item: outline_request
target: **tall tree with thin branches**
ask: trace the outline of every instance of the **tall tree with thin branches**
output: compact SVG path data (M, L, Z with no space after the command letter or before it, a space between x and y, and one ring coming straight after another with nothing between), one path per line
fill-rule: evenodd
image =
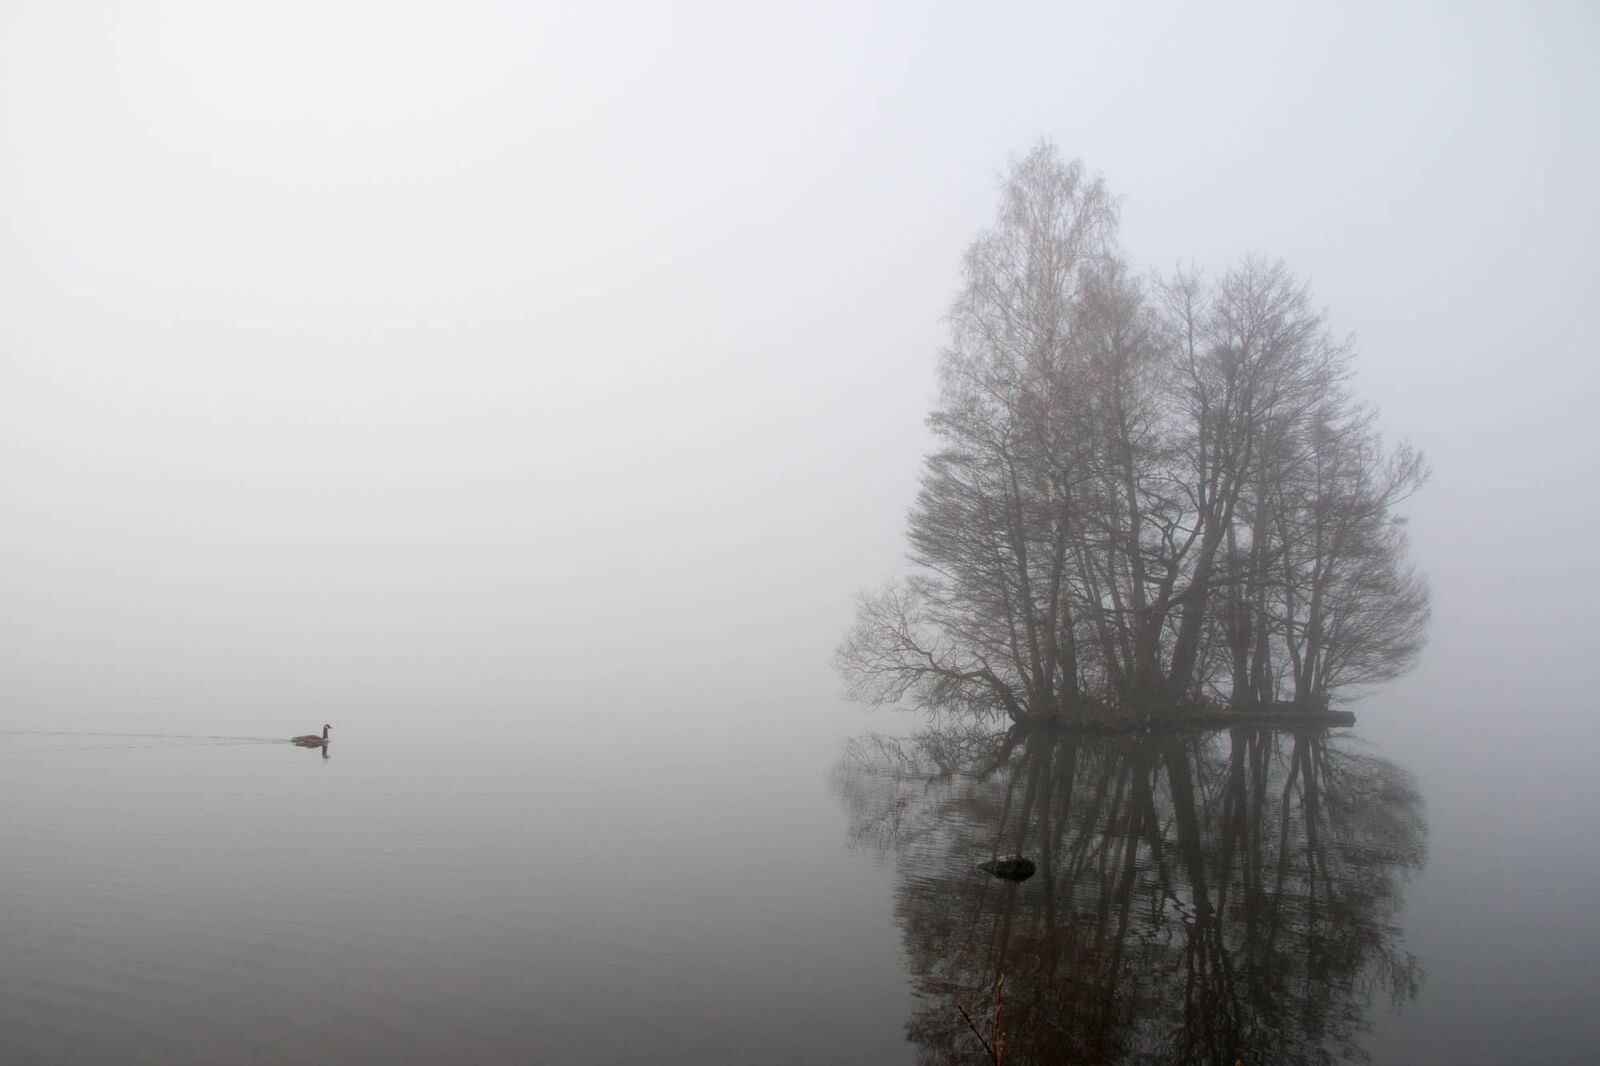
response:
M1426 480L1426 465L1409 447L1385 453L1370 412L1346 393L1352 344L1331 334L1324 315L1284 264L1249 257L1211 282L1195 271L1147 281L1134 274L1117 245L1118 208L1102 184L1046 143L1013 164L1002 183L998 218L967 251L950 319L951 343L940 358L940 399L928 422L940 445L927 459L908 530L914 572L904 581L861 600L856 624L838 655L854 695L875 702L903 702L1032 720L1169 711L1218 698L1240 706L1326 706L1337 688L1392 677L1416 659L1427 617L1427 585L1405 560L1405 538L1393 509Z

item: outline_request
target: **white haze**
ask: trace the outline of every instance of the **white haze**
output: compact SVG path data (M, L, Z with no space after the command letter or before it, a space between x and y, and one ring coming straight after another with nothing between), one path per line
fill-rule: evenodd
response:
M1046 136L1102 174L1123 200L1125 246L1140 265L1223 267L1247 251L1286 258L1361 347L1358 389L1431 456L1437 477L1412 507L1415 554L1435 580L1436 622L1423 666L1383 700L1428 729L1467 703L1594 731L1584 666L1595 639L1595 340L1586 315L1599 285L1597 18L1590 5L1235 6L1222 13L1177 5L542 5L13 3L0 10L0 493L4 495L0 655L7 722L108 728L303 731L344 709L372 729L422 713L693 713L698 693L749 696L782 690L784 713L835 698L828 653L849 622L851 594L899 571L946 310L964 247L990 218L1004 161Z

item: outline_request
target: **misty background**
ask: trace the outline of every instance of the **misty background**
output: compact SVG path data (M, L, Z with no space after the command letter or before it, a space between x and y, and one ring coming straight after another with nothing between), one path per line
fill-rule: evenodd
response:
M1136 263L1221 269L1248 251L1285 259L1358 342L1356 391L1381 405L1385 429L1425 449L1436 477L1409 506L1415 558L1434 580L1436 620L1420 670L1381 695L1385 727L1427 735L1458 725L1515 737L1554 728L1574 744L1599 739L1586 663L1594 645L1594 341L1585 319L1598 282L1596 13L1588 5L1366 7L950 5L665 6L36 4L0 10L0 490L5 498L0 664L8 720L19 727L298 732L332 719L344 734L515 715L547 722L590 719L608 705L693 726L700 697L744 704L749 726L789 715L768 705L815 706L823 734L861 719L839 702L828 656L849 623L852 595L902 571L904 517L929 440L922 426L962 250L992 215L999 170L1043 136L1102 175L1123 203L1123 241Z
M182 956L206 903L227 940L267 901L274 922L326 922L328 956L410 978L447 944L517 944L561 976L542 1016L580 1045L601 1028L662 1048L649 1025L589 1025L587 1003L654 1003L680 1026L704 1009L850 1042L871 1031L892 1060L910 1009L886 872L843 852L847 820L828 788L845 737L918 722L845 704L829 659L851 622L853 594L899 575L961 253L992 217L1005 162L1046 137L1122 198L1121 242L1135 264L1221 271L1247 253L1283 258L1358 345L1353 390L1428 454L1435 477L1407 506L1415 560L1434 582L1432 638L1416 672L1356 705L1359 738L1415 776L1426 802L1431 859L1405 900L1406 945L1431 973L1417 1003L1376 1021L1377 1060L1515 1061L1539 1048L1588 1053L1600 944L1591 891L1600 863L1600 808L1590 798L1595 743L1597 344L1588 318L1600 281L1600 17L1592 5L939 5L115 4L22 2L0 5L0 714L6 728L289 737L334 724L335 754L196 750L10 756L7 831L26 884L9 895L11 930L42 944L101 899L136 918L76 947L124 944L131 974ZM262 949L179 989L271 998L272 959L292 993L306 972L343 973L266 924ZM110 1008L181 1019L114 969L82 998L110 1040ZM11 973L30 996L81 973L69 949ZM368 905L383 878L416 888L441 925ZM465 971L461 1010L424 982L414 999L464 1018L499 963ZM46 1046L86 1027L75 1008L41 1022ZM575 851L607 858L605 878L545 861ZM327 817L327 847L310 860L295 828ZM343 876L305 917L281 901ZM197 1005L228 1049L233 1014ZM565 955L526 931L572 930ZM686 984L681 960L727 956ZM719 1024L691 1031L739 1043L745 1032ZM518 939L474 916L522 920ZM566 976L601 959L588 985Z

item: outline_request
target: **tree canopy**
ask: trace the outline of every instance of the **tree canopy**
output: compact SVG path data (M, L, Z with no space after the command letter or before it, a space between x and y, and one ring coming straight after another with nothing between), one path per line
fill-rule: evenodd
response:
M1102 183L1043 143L1012 165L1002 182L997 220L968 249L950 318L951 342L939 358L940 400L927 421L939 445L927 458L908 526L913 572L859 602L857 622L839 651L838 661L854 696L1027 720L1079 718L1206 703L1326 709L1337 692L1391 678L1410 668L1422 646L1430 606L1427 582L1408 560L1404 522L1395 509L1428 478L1426 462L1410 445L1384 446L1373 410L1349 391L1353 341L1335 335L1307 289L1283 263L1250 256L1212 278L1194 270L1149 277L1133 270L1117 243L1118 207Z

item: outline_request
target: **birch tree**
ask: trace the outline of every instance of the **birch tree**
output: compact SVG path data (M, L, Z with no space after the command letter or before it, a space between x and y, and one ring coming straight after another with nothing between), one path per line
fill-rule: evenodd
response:
M907 530L914 570L906 579L861 600L857 622L837 657L854 695L872 702L903 702L1025 721L1168 713L1212 699L1249 707L1288 701L1307 708L1326 706L1338 688L1393 677L1416 660L1427 619L1427 583L1410 567L1396 507L1425 481L1426 463L1408 447L1384 453L1372 413L1346 392L1353 342L1334 336L1306 288L1283 263L1248 257L1210 282L1195 270L1149 281L1135 274L1117 246L1117 207L1101 182L1044 144L1014 164L1003 181L996 221L968 249L950 318L951 344L940 356L940 401L928 420L939 446L927 459Z

